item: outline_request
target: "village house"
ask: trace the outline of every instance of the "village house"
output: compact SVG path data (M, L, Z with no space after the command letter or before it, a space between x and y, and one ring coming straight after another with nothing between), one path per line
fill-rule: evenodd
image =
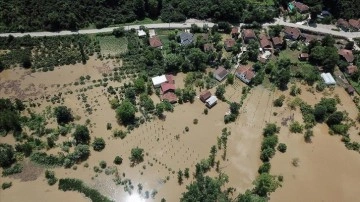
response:
M217 97L216 96L212 96L206 100L206 105L208 108L212 108L215 104L216 106L217 101Z
M354 56L352 51L350 50L345 49L341 49L338 51L338 55L339 54L341 59L345 60L346 62L351 63L354 61Z
M255 72L254 72L252 67L250 66L246 66L240 65L237 69L235 73L235 76L248 85L255 76Z
M283 41L281 37L274 37L271 39L273 44L274 49L278 49L279 50L283 48Z
M257 38L254 31L251 29L246 29L242 30L242 38L244 43L248 43L251 40L256 40Z
M298 28L290 27L286 27L284 28L284 32L285 36L284 37L291 40L295 40L294 41L298 39L301 33L301 32Z
M324 19L326 17L330 17L331 15L332 14L328 11L324 10L318 15L316 16L320 19Z
M215 79L219 81L219 82L223 81L228 74L228 71L222 66L219 67L215 70L213 74Z
M152 36L154 37L149 38L149 42L150 46L154 48L158 48L162 49L163 45L159 37L156 36Z
M141 37L145 37L147 35L145 31L140 29L140 30L137 31L138 36Z
M171 83L162 83L161 86L161 94L166 94L168 92L175 92L175 85Z
M353 31L359 31L360 27L360 20L350 19L348 23L349 23L350 27L350 30Z
M231 35L232 37L237 39L239 35L239 27L233 27L231 31Z
M358 70L357 66L353 65L351 65L347 66L347 68L345 69L345 73L349 75L352 75L358 71Z
M271 50L272 48L271 43L266 35L264 35L260 37L260 46L262 50L263 51L267 50Z
M209 99L212 95L210 91L206 90L206 91L201 92L200 96L200 100L205 103L207 99Z
M232 51L232 47L236 44L236 42L233 38L229 38L225 40L224 43L224 47L226 51Z
M339 19L338 20L336 24L337 26L338 27L344 31L348 31L350 28L350 24L345 20L341 18Z
M214 44L208 43L206 44L204 44L203 47L204 52L210 52L215 50L214 46L212 45Z
M304 61L308 60L309 56L309 54L307 53L300 53L298 57L298 58L300 61Z
M173 104L174 103L176 103L178 99L177 98L176 94L173 92L168 92L162 95L162 101L167 101Z
M175 82L173 76L174 75L167 74L169 75L165 75L157 76L152 78L152 82L155 88L156 87L160 87L162 85L160 84L167 83L174 84Z
M310 12L309 11L309 7L305 4L300 2L294 1L290 3L292 3L292 4L298 12L302 14Z
M183 45L188 45L192 43L193 41L193 37L195 36L191 33L185 32L181 32L179 36L180 38L180 44Z
M311 41L317 40L321 40L322 37L310 34L301 33L300 38L300 40L304 42L307 47L309 45Z

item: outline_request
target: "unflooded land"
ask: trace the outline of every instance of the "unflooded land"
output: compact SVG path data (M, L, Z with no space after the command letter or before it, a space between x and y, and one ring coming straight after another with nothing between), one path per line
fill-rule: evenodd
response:
M341 142L341 138L335 135L330 136L327 124L317 124L313 130L314 134L311 143L306 143L302 134L291 133L285 120L304 122L299 109L291 109L287 104L295 97L289 96L289 91L270 90L261 86L252 88L245 99L240 110L240 115L234 123L224 124L224 116L229 110L229 105L221 100L205 114L205 105L197 97L193 103L176 104L173 112L165 112L166 119L161 120L157 118L145 122L133 130L123 139L111 136L114 129L125 130L125 128L117 123L115 112L109 104L109 96L104 87L96 87L96 82L100 79L104 79L103 74L115 73L115 61L90 58L86 65L81 64L64 66L51 72L31 72L18 68L3 71L0 75L1 98L18 98L35 104L32 110L37 113L43 113L60 104L70 107L75 115L77 124L88 124L92 138L101 137L106 141L106 148L100 152L92 150L89 159L70 168L52 168L57 178L73 178L80 179L88 186L95 189L113 201L135 201L147 193L154 196L146 201L159 201L163 198L169 201L178 201L188 185L194 180L193 176L184 179L180 186L178 182L177 172L189 167L190 173L194 173L196 163L208 157L211 146L216 145L223 128L227 128L231 133L228 140L226 158L221 158L219 154L215 159L220 161L220 170L229 176L229 186L236 188L235 195L253 187L252 183L258 175L258 168L261 164L260 155L263 128L268 123L275 123L280 127L279 142L287 144L287 153L277 152L272 161L271 174L283 176L282 186L269 196L271 201L311 201L356 201L356 194L359 190L358 171L360 164L359 153L347 149ZM47 201L50 197L52 201L90 201L79 192L65 192L58 190L57 186L49 186L44 174L46 169L26 159L20 163L24 166L23 173L0 177L2 182L12 182L12 188L1 190L0 201ZM317 104L322 97L332 97L336 95L340 99L339 110L348 112L349 118L355 120L357 115L356 106L344 89L337 87L320 92L313 91L311 87L298 84L303 92L297 96L310 105ZM233 84L226 87L225 97L230 101L240 101L244 84L237 80ZM135 147L144 148L144 161L132 167L129 158L131 149ZM282 94L286 97L284 107L274 107L272 102ZM349 129L352 140L358 140L358 123ZM176 85L182 88L186 74L175 75ZM106 161L107 169L95 172L93 167L99 167L99 161ZM15 140L9 133L1 142L15 145ZM50 116L46 121L48 127L56 127L56 120ZM48 154L56 154L62 150L59 146L47 150ZM124 159L121 165L115 165L113 161L115 156L120 156ZM109 85L117 87L128 80L124 78L121 82L109 81ZM59 145L70 137L69 133L66 137L61 136L55 143ZM92 78L82 84L80 77L87 75ZM156 95L151 97L155 103L161 102ZM120 176L122 180L132 183L115 183ZM59 103L54 96L60 93L61 97ZM112 124L112 130L107 130L107 123ZM216 172L212 171L208 174L216 177ZM139 183L143 188L138 192ZM294 166L294 158L298 162ZM215 89L209 89L214 93ZM87 97L85 103L83 97ZM197 119L196 125L193 119Z

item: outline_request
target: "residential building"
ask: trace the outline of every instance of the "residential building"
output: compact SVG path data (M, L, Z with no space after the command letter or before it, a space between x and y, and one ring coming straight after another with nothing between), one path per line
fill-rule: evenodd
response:
M248 43L251 40L256 40L257 38L254 31L251 29L245 29L243 30L242 31L242 38L244 42L244 43Z
M285 36L284 37L291 40L297 40L299 37L301 33L301 32L298 28L290 27L286 27L284 28L284 32Z
M232 47L236 44L236 42L233 38L229 38L225 40L224 43L224 47L226 51L232 51Z
M280 37L274 37L271 39L273 44L274 49L282 49L283 47L283 39Z
M161 84L167 82L166 76L164 75L160 75L162 76L157 76L152 78L152 82L155 88L156 87L160 87Z
M150 46L154 48L158 48L162 49L163 45L159 37L156 36L152 36L154 37L149 38L149 42Z
M251 82L251 81L255 76L255 72L254 72L252 67L250 66L246 66L240 65L237 69L235 73L235 76L245 83L247 84Z
M210 52L215 50L214 45L211 43L206 43L208 44L204 44L203 49L205 52Z
M339 56L340 54L341 59L345 60L346 62L351 63L354 61L354 56L352 51L350 50L344 49L340 49L338 52Z
M193 41L193 37L195 36L191 33L186 32L182 32L181 34L180 32L179 38L180 36L180 41L181 45L188 45L192 43Z
M358 31L360 28L360 20L350 19L348 23L349 23L351 31Z
M206 91L201 92L200 96L200 100L205 103L207 99L209 99L212 95L210 91L206 90Z
M309 7L305 4L300 2L294 1L292 2L291 2L295 8L298 12L303 14L304 13L310 12L309 11Z
M345 20L341 18L339 19L338 20L336 24L337 26L338 27L344 31L348 31L350 28L350 24Z
M217 97L215 96L211 96L210 98L206 100L206 105L208 108L212 108L215 104L216 106L217 101Z
M177 98L176 94L173 92L168 92L164 94L163 93L162 98L163 102L164 100L168 101L173 104L174 103L176 103L178 99Z
M300 37L300 41L301 39L305 44L307 46L309 45L311 41L317 40L321 40L323 37L315 35L309 34L301 33Z
M349 65L345 70L345 73L349 75L352 75L358 71L358 70L357 66L353 65Z
M234 38L238 38L239 34L239 27L233 27L231 31L231 36Z
M162 83L161 86L161 92L162 94L166 94L168 92L175 92L175 85L170 83Z
M216 80L220 81L219 82L223 81L226 76L228 75L228 71L222 66L219 67L215 70L213 74Z
M143 30L138 30L137 32L139 37L145 37L146 36L146 32Z
M269 50L273 49L272 48L271 43L267 36L262 36L260 39L260 46L262 49L262 51Z
M350 85L346 88L346 92L347 91L349 95L353 95L355 91L355 89Z

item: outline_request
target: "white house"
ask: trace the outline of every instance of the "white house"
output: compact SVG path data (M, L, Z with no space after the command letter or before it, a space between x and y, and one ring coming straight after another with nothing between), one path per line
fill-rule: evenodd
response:
M157 76L152 78L152 80L154 87L160 87L161 84L167 82L167 79L165 75L160 75L162 76Z
M210 98L206 100L206 106L210 108L214 106L217 102L217 97L215 96L211 96Z
M251 82L250 81L255 77L255 72L253 71L251 66L239 66L236 71L235 74L235 76L245 83L247 84Z
M143 30L138 30L137 32L139 37L141 37L146 36L146 32Z
M326 85L335 85L336 83L335 79L333 77L330 73L322 73L321 76L323 79Z

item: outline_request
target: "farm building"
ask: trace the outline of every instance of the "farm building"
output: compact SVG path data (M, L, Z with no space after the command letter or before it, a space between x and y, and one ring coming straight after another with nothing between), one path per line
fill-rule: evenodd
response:
M330 73L322 73L321 76L323 79L326 85L335 85L336 83L335 79L333 77Z
M210 108L214 106L215 104L216 106L217 101L217 97L215 96L211 96L210 98L206 100L206 106Z
M207 102L205 101L210 98L212 95L210 91L206 90L206 91L201 92L200 96L200 100L203 102Z
M216 79L221 82L223 79L224 81L224 78L228 75L228 71L222 66L218 67L214 72L214 75L215 79Z
M162 76L157 76L152 78L152 80L154 87L160 87L161 84L167 82L167 79L165 75L160 75Z

